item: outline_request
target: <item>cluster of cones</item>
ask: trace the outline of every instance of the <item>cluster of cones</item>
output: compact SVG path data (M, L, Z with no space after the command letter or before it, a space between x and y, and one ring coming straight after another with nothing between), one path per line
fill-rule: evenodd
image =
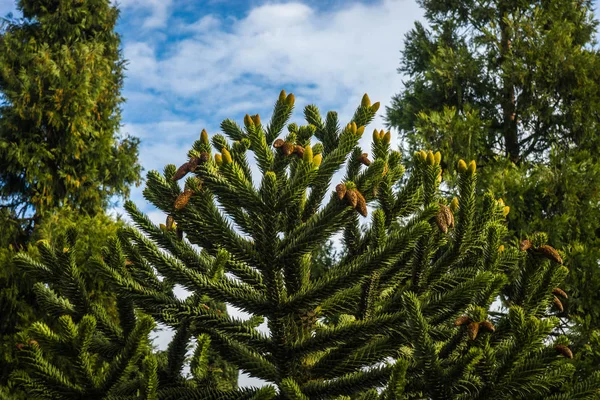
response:
M282 154L287 157L293 155L303 159L307 162L312 162L314 166L319 167L322 161L322 154L317 154L313 155L312 148L310 145L303 147L302 146L279 138L274 141L273 146Z
M384 132L384 130L377 131L376 128L373 133L373 142L376 144L384 143L385 144L390 144L391 140L391 133L390 131Z
M527 239L521 241L520 246L520 251L531 251L544 257L559 264L563 264L563 260L557 251L552 247L548 245L544 245L534 248L532 242Z
M339 200L344 200L364 217L368 216L366 200L363 195L352 185L345 184L341 183L336 186L336 192Z
M468 174L472 175L475 173L476 169L476 162L473 160L468 163L470 164L467 164L464 160L460 159L457 164L457 171L462 174L468 173Z
M460 326L467 325L467 333L470 340L475 340L479 332L480 328L482 328L492 333L495 332L495 326L489 321L484 321L480 322L474 321L469 317L465 315L466 316L461 316L457 318L454 324L456 326Z
M464 315L457 318L454 324L456 326L462 326L467 325L467 334L470 340L475 340L481 328L486 330L491 333L495 332L495 326L491 322L486 320L481 322L474 321L469 317ZM558 344L554 346L555 350L566 358L573 359L573 354L569 347L562 344Z

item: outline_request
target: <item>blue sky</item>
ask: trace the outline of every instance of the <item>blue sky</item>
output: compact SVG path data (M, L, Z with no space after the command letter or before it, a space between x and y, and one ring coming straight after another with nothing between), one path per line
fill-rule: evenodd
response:
M141 138L140 161L145 170L162 170L166 164L181 164L186 161L186 154L204 127L211 135L219 132L219 124L223 119L232 118L241 126L244 114L260 114L263 121L268 121L281 88L296 95L296 110L291 121L304 125L302 110L306 104L317 104L323 115L330 110L338 111L342 123L349 121L363 94L367 92L373 102L381 101L380 114L368 128L384 129L381 112L391 99L402 87L402 78L397 72L404 35L423 14L414 0L308 0L286 1L242 0L120 0L121 17L116 30L121 34L124 55L129 61L123 94L128 100L123 106L123 133ZM156 223L163 222L165 215L150 205L142 196L144 185L132 189L131 199ZM15 10L14 0L0 0L0 16ZM167 345L170 334L162 332L157 341L162 349ZM240 385L257 384L256 380L241 377ZM363 148L367 148L369 135L365 135ZM112 211L125 214L120 206Z

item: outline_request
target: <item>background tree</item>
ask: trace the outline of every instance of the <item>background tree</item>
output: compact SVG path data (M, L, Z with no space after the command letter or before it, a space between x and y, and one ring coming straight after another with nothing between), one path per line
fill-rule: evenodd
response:
M391 133L374 131L371 159L357 145L367 123L372 120L378 107L365 96L351 123L340 130L336 114L330 111L324 123L316 106L304 108L308 126L289 125L286 137L277 139L292 111L295 97L282 91L271 122L263 127L259 115L244 117L244 129L228 119L221 126L233 144L220 134L212 137L212 147L221 151L213 156L208 136L203 134L188 153L189 160L179 167L168 165L162 174L151 170L144 196L167 215L167 223L157 227L129 201L125 206L139 230L126 226L95 264L123 299L132 299L136 306L176 331L170 359L182 360L189 338L198 337L196 353L209 344L223 357L247 373L271 383L262 389L222 391L199 382L186 387L160 386L157 398L282 399L397 399L401 398L462 399L575 399L594 398L600 391L600 374L594 373L570 388L566 386L575 369L566 337L553 337L564 294L559 287L568 272L558 251L547 245L544 234L534 235L517 246L504 246L506 206L491 194L476 195L476 163L459 161L457 171L458 196L451 201L439 193L442 154L419 152L412 158L411 172L399 186L405 171L398 152L390 151ZM343 235L346 253L318 278L311 276L312 253L338 233ZM233 319L205 302L205 296L233 305L253 315L247 322ZM164 291L164 282L178 283L193 293L183 301ZM260 187L255 189L247 160L248 149L252 151L262 175ZM347 160L346 175L326 201L331 179ZM194 380L206 376L206 363L193 362ZM368 216L368 203L373 207L367 229L360 230L360 216ZM491 304L501 298L507 310L492 311ZM268 322L269 336L255 329L265 318ZM176 182L190 173L183 188ZM58 384L46 381L38 385L54 387ZM335 323L325 318L339 315Z
M571 268L565 287L570 296L563 317L568 314L578 322L578 335L572 336L580 356L597 352L589 364L598 365L598 329L600 325L600 233L597 222L600 218L600 162L599 158L600 60L595 41L597 23L593 18L591 1L519 1L493 0L482 2L463 0L450 3L438 0L424 0L419 2L424 9L428 27L418 23L406 36L400 72L407 74L404 91L394 97L386 115L388 126L399 130L409 152L422 148L441 149L446 156L443 165L449 189L455 187L452 173L458 157L465 155L479 159L480 191L490 188L512 208L507 220L514 238L523 238L527 232L548 231L550 242L565 250L565 261ZM563 318L562 328L567 329L568 320Z
M75 0L19 0L16 5L25 18L18 20L4 20L0 37L0 91L2 95L0 114L0 191L1 207L10 211L9 215L22 223L27 234L46 211L65 205L92 215L109 207L112 195L127 197L131 183L139 184L141 168L137 161L139 139L131 137L119 141L116 134L120 126L120 105L123 101L120 92L123 81L124 62L120 49L120 37L114 30L119 11L106 0L79 1ZM26 220L26 212L34 214Z
M335 247L340 245L339 241L337 242L330 240L320 247L316 248L311 257L311 276L315 279L319 278L327 271L337 263L344 253L344 248Z

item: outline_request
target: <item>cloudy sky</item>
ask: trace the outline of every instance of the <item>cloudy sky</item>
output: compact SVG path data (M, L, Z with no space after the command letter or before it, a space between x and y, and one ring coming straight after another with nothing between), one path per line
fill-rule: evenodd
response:
M123 94L128 100L123 106L123 133L141 138L140 161L145 170L162 170L166 164L180 164L186 161L186 154L204 127L210 134L219 133L219 124L223 119L232 118L242 126L243 115L259 113L265 122L269 119L273 105L281 89L296 96L296 111L291 121L303 125L302 110L306 104L317 104L323 115L330 110L338 111L342 123L348 123L364 92L368 93L373 102L381 101L383 111L393 95L402 89L402 78L397 72L404 35L423 15L415 0L307 0L285 1L243 0L120 0L121 17L116 30L121 34L124 56L129 61ZM142 196L143 185L132 190L132 200L157 223L163 222L165 215L153 208ZM0 0L0 16L15 10L14 0ZM163 332L156 341L161 348L166 347L170 334ZM368 128L385 128L380 114ZM240 386L256 384L256 380L242 377ZM122 207L113 210L123 214Z

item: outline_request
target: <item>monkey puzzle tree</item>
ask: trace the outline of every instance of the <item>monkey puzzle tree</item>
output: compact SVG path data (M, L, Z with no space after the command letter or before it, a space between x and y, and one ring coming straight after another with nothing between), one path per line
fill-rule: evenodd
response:
M390 149L390 132L374 131L371 158L357 145L378 107L365 95L350 124L340 130L336 113L329 112L324 122L314 104L304 108L308 126L289 125L286 136L278 138L291 115L295 97L282 91L269 124L263 126L258 115L245 117L243 128L228 119L220 126L232 142L217 134L211 142L204 131L188 153L189 160L179 167L168 165L162 174L151 170L144 196L167 215L165 224L157 227L129 201L125 206L139 230L129 227L120 230L96 266L114 286L117 293L157 320L175 329L174 347L181 360L190 337L198 337L196 353L209 346L249 375L267 381L265 388L224 391L196 379L196 385L162 385L157 393L159 399L401 399L405 398L458 399L582 399L599 395L600 374L593 374L575 386L562 387L573 375L572 353L564 336L554 336L563 292L559 287L568 271L557 251L545 243L542 233L523 241L520 248L502 245L508 208L490 193L476 197L476 163L460 161L457 167L458 197L450 201L440 195L441 153L416 152L408 178L399 153ZM311 254L337 233L342 233L346 251L339 261L315 278L311 274ZM247 322L232 318L206 302L205 296L237 307L253 315ZM183 301L162 289L165 281L182 285L194 294ZM247 156L250 149L262 175L259 187L254 187ZM346 162L346 175L328 197L333 178ZM209 372L204 363L193 361L190 368L201 378ZM270 333L261 333L255 327L265 319ZM507 308L494 311L492 302L499 301ZM182 190L177 182L191 172ZM370 222L364 230L358 225L370 216Z
M115 318L114 296L94 271L88 269L86 263L91 256L99 253L109 237L116 234L117 228L123 225L122 221L114 219L102 213L92 216L86 216L67 208L63 208L48 215L38 226L32 237L34 241L45 240L53 242L56 237L66 233L68 229L75 228L81 238L74 249L75 259L88 292L93 294L98 302L105 306L110 317ZM16 353L17 333L35 321L46 316L47 311L39 308L35 301L35 296L31 286L35 281L35 277L26 275L13 261L13 257L18 253L14 248L0 249L0 263L2 270L0 277L0 283L3 289L0 298L1 315L0 336L0 386L6 384L9 375L16 365ZM30 243L21 251L34 258L40 257L38 247Z
M85 281L85 271L95 269L94 264L103 259L110 263L128 263L121 252L104 249L101 258L96 255L86 260L85 265L78 261L80 250L77 229L71 226L64 234L55 235L55 241L40 240L37 244L41 258L40 262L24 252L14 258L19 268L37 282L34 289L39 305L48 315L16 335L20 340L16 343L18 364L11 377L12 396L24 395L28 399L156 399L158 388L173 387L193 387L199 384L226 392L234 387L237 380L237 370L234 377L224 375L232 369L208 347L203 335L198 338L198 347L192 361L192 380L182 375L190 334L185 330L180 330L166 351L152 352L149 335L155 324L152 318L136 311L131 300L125 296L116 298L116 306L108 308L103 298ZM156 282L153 288L162 290L167 295L173 296L173 282ZM108 313L114 309L118 312L116 318ZM197 364L206 369L199 375ZM204 297L208 304L214 304Z
M26 394L27 399L138 398L150 399L154 398L158 383L156 357L152 354L148 336L155 324L151 317L137 314L130 299L118 298L116 307L118 314L116 319L108 314L106 306L85 281L82 266L75 257L77 229L72 227L51 243L47 240L40 240L37 245L41 258L41 263L24 252L15 257L16 264L36 282L34 289L40 307L47 313L47 317L34 323L17 335L21 339L17 346L18 369L11 373L11 384ZM114 257L119 255L104 253L104 257Z

